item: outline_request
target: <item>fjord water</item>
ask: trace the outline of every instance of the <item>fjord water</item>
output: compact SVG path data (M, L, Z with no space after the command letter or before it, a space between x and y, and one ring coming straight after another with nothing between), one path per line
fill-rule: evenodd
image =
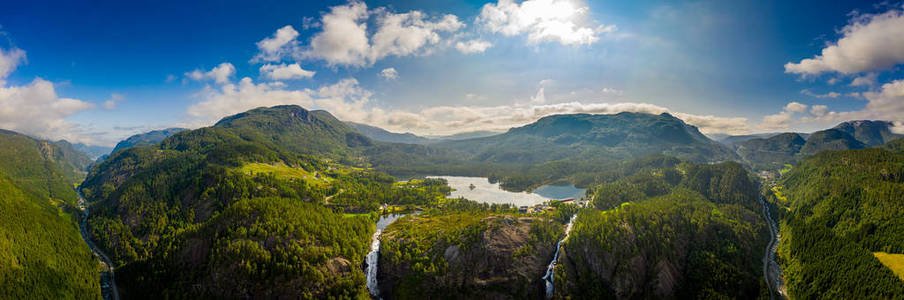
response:
M366 256L366 284L369 291L372 296L379 299L379 288L377 278L380 243L380 236L385 228L393 222L405 215L401 214L388 214L390 215L381 216L376 225L376 230L372 237L371 251Z
M577 188L572 185L545 185L538 188L532 192L512 192L504 190L500 187L499 183L490 183L488 179L483 177L443 176L429 176L433 178L442 178L448 180L448 185L454 189L449 197L454 198L462 197L474 201L492 204L512 204L516 206L531 206L551 200L559 199L578 198L584 196L585 189Z

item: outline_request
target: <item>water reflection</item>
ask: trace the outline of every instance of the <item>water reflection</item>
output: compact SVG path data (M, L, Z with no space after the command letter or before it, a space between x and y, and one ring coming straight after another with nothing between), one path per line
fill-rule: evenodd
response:
M480 202L494 204L512 204L516 206L532 206L549 200L556 199L579 198L584 195L585 189L576 188L572 185L544 185L532 192L511 192L503 190L498 183L490 183L487 178L481 177L445 176L428 176L431 178L442 178L447 180L450 187L454 189L451 194L451 198L463 197L470 200Z

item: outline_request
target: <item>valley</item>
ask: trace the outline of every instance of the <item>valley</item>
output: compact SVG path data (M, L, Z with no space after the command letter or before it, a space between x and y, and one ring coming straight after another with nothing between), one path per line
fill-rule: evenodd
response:
M897 186L879 182L900 180L900 140L878 145L886 149L824 151L808 158L791 149L787 157L801 157L767 164L741 164L733 160L750 162L749 148L758 138L743 140L735 155L730 146L713 142L690 126L667 115L559 116L494 136L417 145L380 142L357 132L324 111L309 111L296 105L256 109L226 118L211 127L153 135L155 142L119 148L91 167L72 206L83 209L80 232L102 266L94 281L103 299L174 297L274 297L291 294L306 298L356 298L401 299L434 297L514 299L519 298L792 298L814 292L806 287L815 249L799 248L799 239L807 238L810 245L834 245L840 240L855 241L836 256L872 262L862 272L886 271L881 280L890 288L902 285L869 251L896 253L893 212L867 211L868 215L883 221L869 228L825 229L808 220L813 212L826 213L803 189L814 168L835 165L835 159L815 164L811 161L841 154L843 163L859 165L854 170L872 170L872 163L885 164L876 185L889 190L870 200L895 195ZM650 121L654 124L612 129L609 118ZM798 140L799 136L779 134L768 138ZM892 288L876 295L898 295ZM670 140L659 141L666 129ZM631 137L613 138L614 131ZM850 295L841 290L832 290L838 296ZM846 227L853 223L833 218Z

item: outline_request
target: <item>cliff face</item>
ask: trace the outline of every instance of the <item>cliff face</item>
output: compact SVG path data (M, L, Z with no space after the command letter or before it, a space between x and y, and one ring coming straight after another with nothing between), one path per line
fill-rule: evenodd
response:
M556 242L563 232L563 225L545 219L524 217L518 218L508 215L490 215L471 221L456 229L412 234L413 227L403 224L397 227L391 226L382 238L379 274L380 289L384 298L438 298L465 298L506 299L543 298L545 285L541 278L545 272L546 265L554 254ZM416 251L407 252L396 250L404 247L411 249L422 243L427 247L420 257L411 257ZM415 220L408 220L409 225L427 221L419 218L437 218L417 216ZM428 224L427 228L444 228L441 226L433 227ZM450 218L441 221L455 221Z

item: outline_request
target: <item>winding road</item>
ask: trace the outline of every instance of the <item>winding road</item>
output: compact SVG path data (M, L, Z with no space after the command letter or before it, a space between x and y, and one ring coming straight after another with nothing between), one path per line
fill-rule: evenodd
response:
M86 202L80 191L77 191L79 198L78 206L82 211L82 217L79 228L82 238L92 251L97 258L101 261L103 268L100 273L100 282L103 299L108 300L119 300L119 293L115 281L113 266L112 262L107 255L102 252L92 241L87 231L87 222L89 214L89 210Z

